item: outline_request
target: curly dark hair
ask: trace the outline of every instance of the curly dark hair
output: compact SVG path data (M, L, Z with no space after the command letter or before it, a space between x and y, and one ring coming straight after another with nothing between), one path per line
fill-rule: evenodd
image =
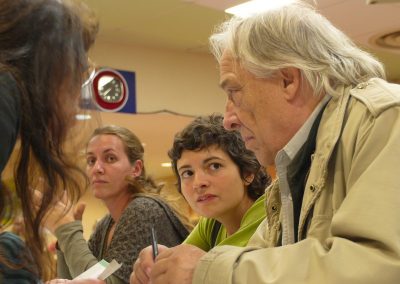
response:
M249 197L254 200L264 194L265 189L270 182L270 178L263 167L258 162L253 152L245 148L245 145L238 131L229 131L224 128L222 122L224 117L219 114L213 114L209 116L200 116L196 118L180 132L175 135L173 146L168 153L172 163L173 170L178 180L177 186L179 191L181 191L180 178L177 167L177 162L181 157L183 150L196 151L215 146L227 153L234 163L238 166L241 177L244 181L249 174L254 174L254 179L248 186L247 192Z

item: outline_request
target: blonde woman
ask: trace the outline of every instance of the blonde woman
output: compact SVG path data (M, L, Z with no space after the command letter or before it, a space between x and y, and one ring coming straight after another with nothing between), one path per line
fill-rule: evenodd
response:
M109 261L115 260L123 266L105 281L109 283L128 283L132 267L141 249L151 244L151 226L156 228L159 242L168 246L174 246L181 243L187 236L189 231L178 217L176 212L158 194L160 189L155 185L153 180L146 175L143 158L144 150L140 141L130 130L116 126L105 126L95 130L87 145L86 154L87 173L94 197L104 202L109 212L97 225L88 242L83 239L81 218L82 210L74 217L71 212L60 220L55 212L61 212L66 204L60 204L59 210L55 210L49 219L48 228L54 233L58 240L58 277L70 279L75 277L102 259Z

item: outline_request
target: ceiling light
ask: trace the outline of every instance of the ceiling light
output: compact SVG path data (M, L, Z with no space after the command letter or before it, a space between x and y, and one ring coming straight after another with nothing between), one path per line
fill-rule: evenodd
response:
M252 0L232 7L225 10L225 12L231 14L241 17L248 17L252 15L261 11L270 10L278 8L294 2L296 0L278 0L280 1L272 0Z
M169 167L167 168L171 167L171 163L169 162L163 162L165 163L161 163L161 167Z
M78 120L87 120L91 119L91 115L89 114L76 114L75 118Z
M372 4L383 4L400 2L399 0L366 0L367 5Z

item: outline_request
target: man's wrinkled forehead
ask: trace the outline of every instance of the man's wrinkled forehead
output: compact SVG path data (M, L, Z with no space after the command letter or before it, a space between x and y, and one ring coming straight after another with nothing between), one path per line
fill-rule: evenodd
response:
M233 75L237 74L240 67L240 64L238 60L233 57L231 52L229 50L225 50L222 55L220 59L219 65L220 79L220 88L224 88L227 82L225 81L228 79Z

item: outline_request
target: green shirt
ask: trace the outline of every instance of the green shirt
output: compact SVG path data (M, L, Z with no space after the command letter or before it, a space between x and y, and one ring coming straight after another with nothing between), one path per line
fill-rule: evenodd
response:
M217 234L216 243L217 246L226 245L230 245L243 247L246 246L250 238L254 233L259 225L264 219L266 215L264 204L265 199L265 195L261 195L247 211L242 218L239 229L233 234L227 237L226 230L222 224ZM201 217L197 225L183 243L194 245L205 251L209 251L213 248L211 238L213 227L215 223L215 219L205 218Z

